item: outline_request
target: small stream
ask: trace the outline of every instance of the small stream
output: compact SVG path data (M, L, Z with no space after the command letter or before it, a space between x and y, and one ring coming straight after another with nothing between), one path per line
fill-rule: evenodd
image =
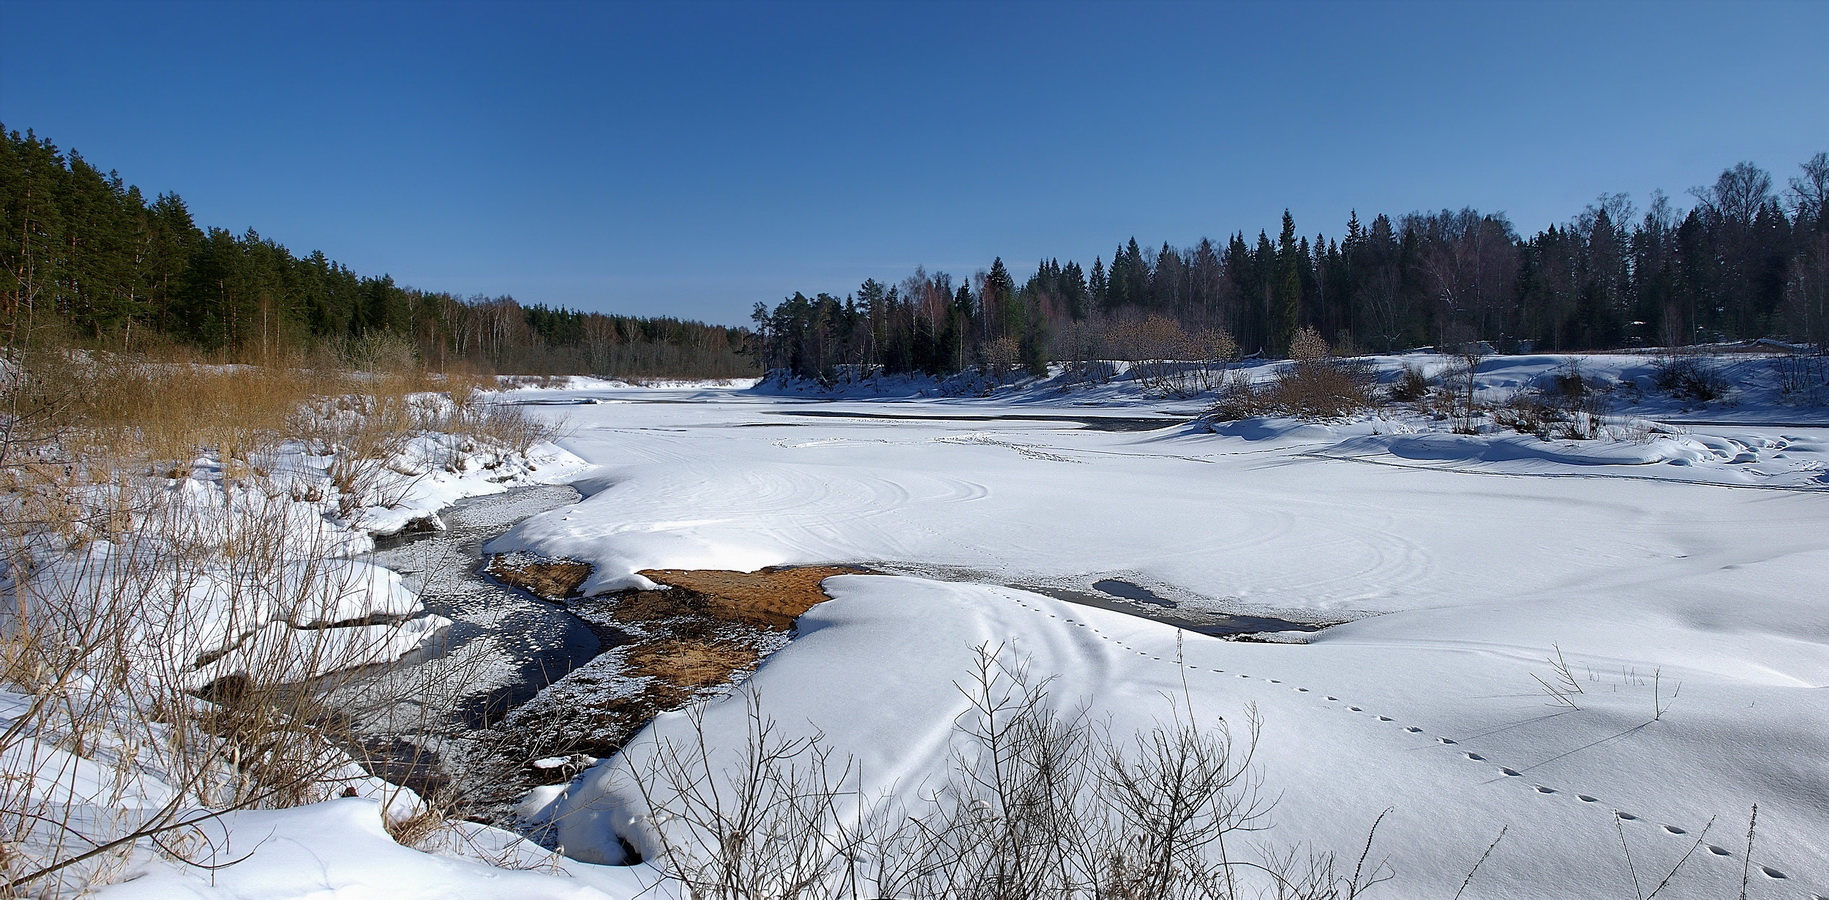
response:
M993 573L965 567L930 565L915 566L885 562L871 562L867 567L889 574L897 574L943 581L994 584L1040 594L1062 601L1142 618L1211 637L1239 640L1261 640L1258 635L1283 632L1316 632L1342 621L1298 621L1266 615L1226 612L1219 609L1185 605L1160 595L1145 586L1121 578L1102 578L1091 583L1090 589L1042 581L1002 581Z
M496 582L483 572L485 544L529 516L577 503L580 494L568 486L540 486L463 500L439 515L447 528L385 538L364 558L398 572L430 612L451 620L452 625L397 661L330 684L325 699L353 727L371 773L424 792L459 786L477 790L502 817L532 781L526 770L530 750L557 736L503 719L563 677L631 639L608 622L591 623L568 608ZM1265 632L1316 631L1326 625L1187 607L1129 580L1106 577L1083 587L1028 583L1010 585L1065 601L1146 618L1205 635L1238 638ZM877 565L877 571L955 581L997 583L992 575L952 567ZM592 707L590 692L604 688L586 685L584 693L557 702Z
M1002 413L992 414L964 414L842 411L828 410L770 410L772 415L823 418L873 419L903 421L990 422L1059 422L1076 424L1087 430L1111 432L1145 432L1186 424L1191 418L1166 416L1150 417L1063 413L1057 414Z
M463 500L441 514L445 529L384 537L366 558L400 573L407 586L419 593L428 611L454 622L425 646L384 668L379 678L425 682L445 691L442 731L457 733L493 727L509 712L573 670L627 640L618 630L579 618L563 604L550 602L497 582L483 573L485 544L528 516L577 503L579 492L564 485L525 488ZM1259 633L1320 630L1321 624L1184 607L1144 586L1116 577L1091 582L1090 589L1033 583L1010 585L1074 603L1146 618L1208 636L1229 637ZM952 580L994 582L988 574L937 567L887 566L881 570Z
M367 559L398 572L408 587L419 593L427 610L454 623L423 646L371 675L377 682L418 683L430 695L418 703L422 719L416 724L451 736L489 728L554 682L628 639L614 628L578 617L568 607L498 583L484 573L484 544L529 516L577 503L577 490L563 485L524 488L463 500L439 515L446 528L381 538ZM1068 602L1141 617L1213 637L1236 637L1268 632L1317 631L1323 624L1186 607L1139 584L1119 578L1103 578L1086 588L1040 583L1010 584ZM878 570L948 580L996 583L990 574L944 567L881 565ZM363 729L373 735L397 732L392 715Z
M422 648L406 655L390 669L434 667L461 659L468 668L465 674L479 676L458 700L455 717L470 728L486 727L573 669L593 659L605 647L598 633L563 607L498 583L483 573L483 545L528 516L577 503L580 495L572 487L560 485L525 488L463 500L439 515L447 527L443 530L405 534L377 540L377 548L365 558L399 573L408 587L419 593L428 611L452 620L454 624Z
M1184 609L1173 601L1162 597L1142 585L1120 579L1103 579L1093 583L1094 592L1054 586L1026 584L1012 586L1073 603L1136 616L1208 636L1234 639L1275 632L1315 632L1332 623L1299 622L1268 616Z

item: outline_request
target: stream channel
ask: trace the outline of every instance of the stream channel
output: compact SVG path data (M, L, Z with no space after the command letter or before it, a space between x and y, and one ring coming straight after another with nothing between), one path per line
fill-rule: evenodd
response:
M529 516L577 503L580 493L568 486L538 486L463 500L439 514L446 528L384 537L365 558L400 573L408 587L418 592L427 610L453 622L421 648L333 687L328 698L353 725L373 773L426 794L452 786L482 787L483 808L493 808L498 824L508 824L503 814L525 788L531 750L541 744L543 735L518 734L509 713L561 678L630 639L611 624L581 619L566 606L499 583L484 572L486 543ZM1130 581L1108 577L1081 588L1031 584L1009 585L1071 602L1142 617L1206 635L1237 638L1264 632L1316 630L1324 626L1253 615L1226 615L1184 607ZM947 567L880 565L879 572L995 584L994 575Z
M400 573L407 586L418 593L427 610L454 623L426 646L402 658L393 668L400 669L463 661L469 675L454 717L471 728L486 727L560 677L595 657L604 647L600 635L561 606L500 583L484 573L483 545L529 516L578 502L579 493L564 485L525 488L463 500L439 514L446 528L381 538L366 559Z

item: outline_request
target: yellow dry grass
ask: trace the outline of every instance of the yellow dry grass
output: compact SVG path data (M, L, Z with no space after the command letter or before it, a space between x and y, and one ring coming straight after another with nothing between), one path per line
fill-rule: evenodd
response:
M756 648L713 639L668 638L633 647L628 656L628 664L632 675L651 676L669 684L687 688L703 688L725 683L737 672L753 667L760 658Z
M820 585L826 578L846 574L867 574L869 570L846 566L804 566L800 567L772 567L749 573L725 570L643 570L640 574L659 584L692 594L703 601L703 611L715 618L778 631L785 631L796 618L818 603L830 599ZM640 598L668 605L677 599L658 595Z
M593 570L589 564L566 559L548 560L515 555L502 554L494 557L485 569L486 573L501 583L520 588L550 600L561 600L580 596L582 586Z

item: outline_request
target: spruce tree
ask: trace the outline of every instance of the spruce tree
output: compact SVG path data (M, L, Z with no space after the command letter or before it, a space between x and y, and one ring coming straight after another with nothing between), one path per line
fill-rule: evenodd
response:
M1274 287L1274 312L1272 336L1275 348L1280 352L1286 351L1300 322L1302 298L1302 254L1297 244L1293 216L1285 209L1275 257L1276 265Z

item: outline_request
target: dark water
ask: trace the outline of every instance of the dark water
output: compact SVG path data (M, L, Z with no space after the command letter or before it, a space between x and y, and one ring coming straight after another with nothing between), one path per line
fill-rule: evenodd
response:
M1166 417L1132 417L1064 414L963 414L957 415L878 412L845 412L830 410L767 410L770 415L807 417L927 421L989 422L1013 421L1077 423L1088 430L1114 432L1132 432L1151 431L1187 423L1189 419Z
M385 539L367 559L399 572L408 586L418 592L428 611L454 621L446 631L390 668L399 672L464 657L473 671L485 674L476 686L448 685L457 695L455 718L472 728L487 726L567 673L595 657L603 648L598 633L561 606L500 584L483 573L483 545L528 516L576 503L580 494L568 486L541 486L463 500L439 515L448 528Z
M1106 579L1094 583L1095 593L1051 586L1011 585L1060 600L1140 617L1212 637L1233 638L1271 632L1292 631L1315 632L1332 623L1304 623L1266 616L1221 613L1202 610L1183 610L1172 601L1161 597L1143 586L1117 579Z
M1004 583L1005 586L1040 594L1071 603L1139 617L1212 637L1249 640L1253 635L1289 631L1315 632L1339 622L1299 622L1271 616L1226 613L1199 608L1188 608L1141 585L1123 579L1109 578L1094 582L1089 590L1032 582ZM866 564L869 568L891 574L900 574L945 581L996 584L1000 581L990 573L964 567L940 566L913 566L879 561Z
M1157 595L1149 589L1131 582L1117 579L1105 579L1093 583L1093 588L1109 595L1162 607L1173 608L1174 603Z

